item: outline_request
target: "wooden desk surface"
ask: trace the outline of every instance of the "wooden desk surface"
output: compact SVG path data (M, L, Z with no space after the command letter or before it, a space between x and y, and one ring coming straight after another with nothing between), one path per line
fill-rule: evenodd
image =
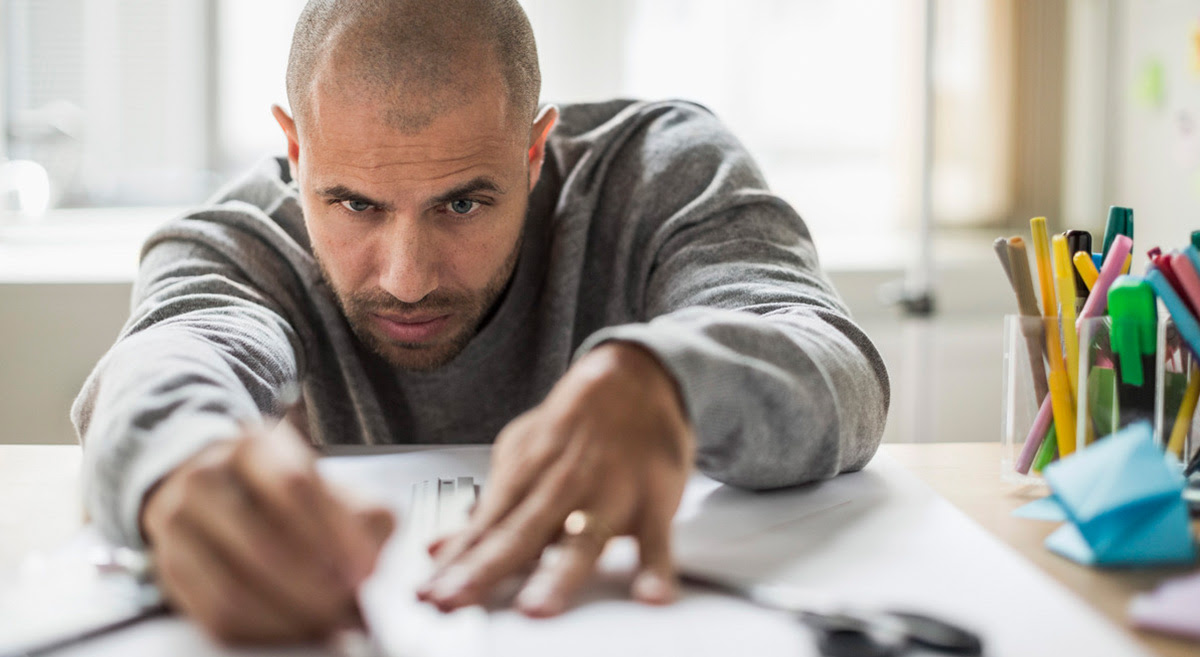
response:
M996 443L956 443L952 444L886 444L881 450L906 467L983 527L1089 603L1119 626L1126 627L1125 610L1132 596L1152 589L1166 578L1197 570L1180 568L1127 571L1103 571L1081 566L1051 554L1041 543L1057 524L1010 517L1011 510L1041 495L1041 491L1015 489L999 479L1000 446ZM82 524L79 477L81 450L75 445L0 445L0 572L15 567L30 550L53 546L70 536ZM1194 657L1200 653L1200 644L1129 630L1132 635L1152 652L1167 657Z

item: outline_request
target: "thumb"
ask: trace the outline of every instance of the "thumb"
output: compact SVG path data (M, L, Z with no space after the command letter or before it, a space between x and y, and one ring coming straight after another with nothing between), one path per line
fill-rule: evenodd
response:
M660 605L672 602L676 596L677 584L671 550L671 520L669 514L665 520L648 513L647 519L643 521L638 537L640 560L639 568L632 582L631 591L633 598L641 602Z
M355 513L361 528L363 526L377 553L381 549L396 528L396 518L390 510L384 507L371 507L359 510Z

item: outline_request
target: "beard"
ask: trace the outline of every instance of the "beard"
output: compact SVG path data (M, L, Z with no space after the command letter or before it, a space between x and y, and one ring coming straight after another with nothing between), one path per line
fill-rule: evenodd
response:
M460 354L494 313L506 291L513 276L524 239L523 230L513 249L499 270L483 289L475 292L435 290L418 302L410 303L401 301L382 289L360 292L347 293L337 288L324 262L314 248L314 255L322 276L334 294L351 329L358 339L377 355L394 367L406 371L431 372L448 363ZM398 341L377 331L374 318L376 314L450 315L451 324L430 342L414 343Z

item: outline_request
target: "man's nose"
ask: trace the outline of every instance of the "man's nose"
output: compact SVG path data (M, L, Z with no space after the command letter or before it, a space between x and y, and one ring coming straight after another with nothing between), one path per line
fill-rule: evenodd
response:
M422 230L419 220L407 217L393 219L380 250L382 260L381 264L380 287L404 303L417 303L438 287L436 246L433 242L432 237Z

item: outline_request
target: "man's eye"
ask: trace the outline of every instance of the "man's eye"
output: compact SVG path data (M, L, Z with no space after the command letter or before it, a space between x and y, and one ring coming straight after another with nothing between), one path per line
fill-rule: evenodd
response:
M370 203L358 200L345 200L340 203L345 209L351 212L356 213L364 212L372 207Z
M452 213L462 215L469 214L479 203L476 201L468 199L458 199L448 203L447 206Z

